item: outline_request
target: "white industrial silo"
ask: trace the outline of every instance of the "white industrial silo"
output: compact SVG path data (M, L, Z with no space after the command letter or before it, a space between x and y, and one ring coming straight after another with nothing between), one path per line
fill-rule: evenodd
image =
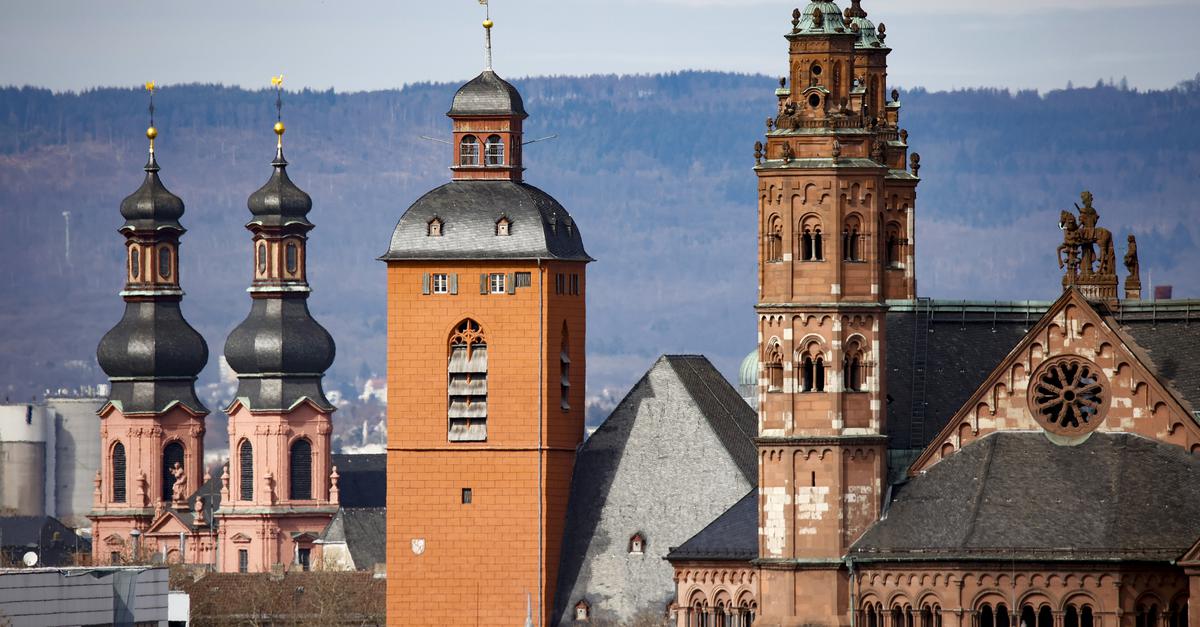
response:
M30 516L55 515L53 486L52 482L47 482L47 468L52 468L55 455L53 414L41 405L30 403L0 405L0 515L17 515Z

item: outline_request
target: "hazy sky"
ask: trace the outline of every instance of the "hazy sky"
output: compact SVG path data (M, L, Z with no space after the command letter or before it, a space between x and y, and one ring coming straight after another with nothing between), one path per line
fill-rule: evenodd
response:
M177 0L0 0L0 85L39 85L62 91L113 85L135 85L151 78L161 84L207 82L264 87L273 73L285 72L288 87L334 88L348 91L393 88L414 81L455 81L475 75L482 65L482 7L474 0ZM887 23L894 85L942 89L980 85L1048 89L1124 77L1136 88L1165 88L1200 72L1200 1L1184 0L863 0L873 20ZM507 76L604 73L639 73L691 69L705 69L782 74L786 32L795 0L492 0L498 71Z

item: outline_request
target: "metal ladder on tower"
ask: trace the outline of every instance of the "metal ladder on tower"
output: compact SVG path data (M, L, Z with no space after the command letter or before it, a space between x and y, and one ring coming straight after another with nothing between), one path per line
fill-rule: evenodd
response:
M915 302L913 322L913 347L911 407L909 437L909 449L923 448L926 444L925 433L928 345L932 315L932 298L918 298Z

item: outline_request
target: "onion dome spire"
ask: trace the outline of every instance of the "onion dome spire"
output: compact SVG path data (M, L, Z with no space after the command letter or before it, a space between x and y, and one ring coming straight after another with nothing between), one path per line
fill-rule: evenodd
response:
M145 84L151 95L150 113L151 123L146 133L149 143L149 157L142 185L121 203L120 210L126 222L118 229L126 238L126 284L121 294L127 304L123 319L101 339L97 349L98 362L111 381L110 402L126 414L158 414L179 403L200 416L208 411L194 394L195 378L207 362L208 350L204 338L183 319L180 304L184 292L180 289L178 255L180 237L185 231L179 220L185 211L182 200L167 190L160 179L154 149L158 132L153 123L153 102L154 82Z
M245 227L253 234L254 279L251 286L252 306L249 315L229 336L225 345L226 360L239 377L238 399L250 409L287 411L306 399L327 412L335 410L324 395L320 380L335 357L335 344L328 332L312 318L307 306L310 289L306 279L307 234L314 226L306 217L312 206L311 197L292 182L285 171L289 163L283 158L282 137L285 129L281 117L282 75L271 80L277 91L277 121L274 127L277 138L277 151L270 179L249 197L247 204L253 218Z

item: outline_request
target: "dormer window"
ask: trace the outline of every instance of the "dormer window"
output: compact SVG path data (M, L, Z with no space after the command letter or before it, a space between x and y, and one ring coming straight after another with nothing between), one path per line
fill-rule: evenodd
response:
M633 555L643 555L645 542L643 537L640 533L636 533L629 539L629 553Z
M439 237L443 235L443 223L441 219L437 217L433 217L428 223L427 235L431 237Z
M502 216L497 220L495 234L498 236L506 236L510 235L511 221L506 216Z
M478 138L473 135L465 135L460 142L460 160L459 164L462 166L477 166L480 162L480 148Z
M586 622L590 620L590 604L585 600L580 600L575 606L575 621L580 622Z
M486 141L485 164L488 166L502 166L505 162L505 148L503 140L499 135L490 135Z

